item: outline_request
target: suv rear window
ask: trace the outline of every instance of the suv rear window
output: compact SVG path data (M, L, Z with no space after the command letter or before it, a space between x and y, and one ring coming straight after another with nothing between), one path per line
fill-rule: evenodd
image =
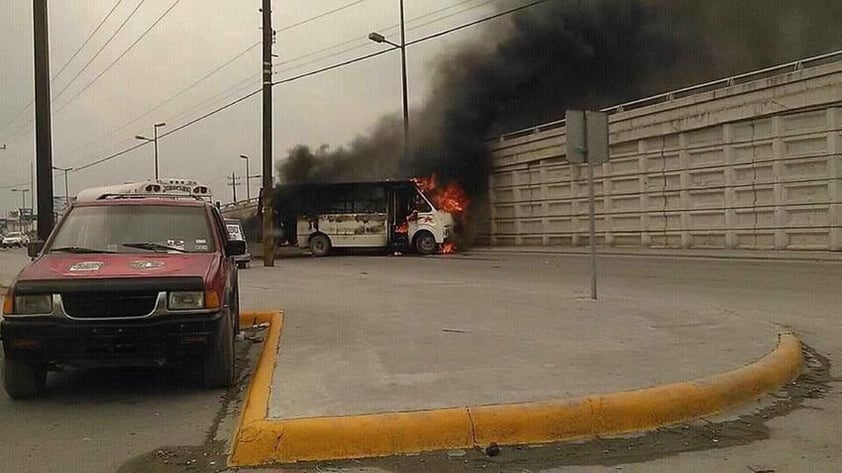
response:
M206 210L201 207L183 207L152 205L147 206L125 205L94 206L73 208L64 219L48 250L52 249L77 247L123 253L146 252L150 249L125 247L125 244L146 244L170 247L188 252L206 253L215 251L215 243Z

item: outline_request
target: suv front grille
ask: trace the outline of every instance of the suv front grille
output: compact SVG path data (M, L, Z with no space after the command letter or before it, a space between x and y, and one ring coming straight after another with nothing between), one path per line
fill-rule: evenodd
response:
M64 309L68 316L76 318L113 318L142 317L148 315L154 310L158 294L154 292L76 292L61 294Z

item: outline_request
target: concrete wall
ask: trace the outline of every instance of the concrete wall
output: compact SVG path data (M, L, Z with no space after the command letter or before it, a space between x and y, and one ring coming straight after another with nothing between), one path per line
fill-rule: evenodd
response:
M693 95L610 115L611 162L596 167L597 243L614 246L692 248L801 249L842 250L842 62L835 62ZM493 165L490 183L487 227L480 227L480 239L496 245L585 245L588 239L586 168L567 164L564 158L565 130L560 122L498 138L490 143Z

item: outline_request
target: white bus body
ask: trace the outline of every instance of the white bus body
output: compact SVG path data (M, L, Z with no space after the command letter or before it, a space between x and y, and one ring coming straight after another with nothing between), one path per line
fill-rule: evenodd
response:
M301 191L295 218L295 240L300 248L308 248L316 255L321 256L333 248L382 248L402 246L424 254L434 253L451 236L454 220L451 214L437 210L432 202L410 181L386 181L377 183L357 183L304 186Z

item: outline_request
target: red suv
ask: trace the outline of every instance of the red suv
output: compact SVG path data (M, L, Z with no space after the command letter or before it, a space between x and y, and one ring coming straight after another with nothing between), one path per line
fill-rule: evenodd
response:
M245 253L243 241L229 241L224 221L218 209L209 202L188 196L182 197L122 195L73 204L46 242L32 242L28 250L34 261L21 271L5 296L0 330L5 355L3 372L5 391L13 398L31 397L43 391L47 371L71 367L77 368L149 365L158 366L172 362L195 362L201 369L206 387L227 387L234 379L234 340L239 328L238 278L233 257Z

